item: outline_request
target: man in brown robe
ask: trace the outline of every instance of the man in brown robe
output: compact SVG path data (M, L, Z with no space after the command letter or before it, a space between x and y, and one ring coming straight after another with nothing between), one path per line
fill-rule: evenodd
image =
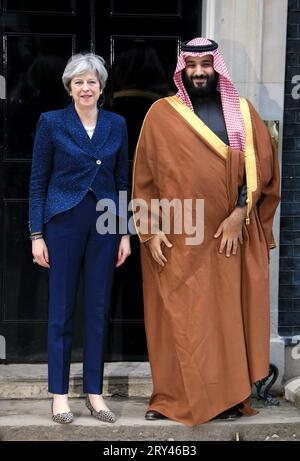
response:
M145 118L136 150L133 178L133 197L139 204L134 213L135 223L141 243L146 336L153 381L153 390L146 419L170 418L190 426L205 422L238 405L242 414L254 414L248 402L253 384L269 374L269 250L275 246L272 230L273 219L279 200L279 170L274 148L267 129L251 104L237 94L216 43L209 39L198 38L183 44L174 77L178 95L161 99L153 104ZM198 199L204 199L204 239L200 244L187 244L187 232L174 232L176 213L171 213L172 225L168 233L145 226L145 219L151 217L151 199L181 200L191 199L194 205ZM194 217L197 210L193 204L191 213ZM161 226L162 214L155 217Z

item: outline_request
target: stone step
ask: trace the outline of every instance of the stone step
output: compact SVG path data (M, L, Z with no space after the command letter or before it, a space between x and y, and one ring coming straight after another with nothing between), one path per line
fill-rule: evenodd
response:
M0 364L0 399L41 399L48 398L47 368L47 364L12 364L8 365ZM152 383L149 362L111 362L104 365L103 395L118 395L128 397L150 397L152 390ZM82 386L82 363L72 363L70 371L70 386L69 390L70 397L83 397Z
M52 422L50 415L50 399L0 400L0 441L129 441L233 441L237 440L244 441L300 441L300 410L290 403L282 399L279 407L264 407L260 401L253 400L253 405L259 409L259 414L252 417L242 417L233 422L213 421L191 428L169 420L148 421L144 419L148 398L133 398L107 397L107 403L119 418L115 424L103 423L90 416L83 399L73 399L70 404L75 417L74 423L65 426Z

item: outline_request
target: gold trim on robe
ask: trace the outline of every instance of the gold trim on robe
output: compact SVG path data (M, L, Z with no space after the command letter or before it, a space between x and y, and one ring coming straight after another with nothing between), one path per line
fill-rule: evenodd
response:
M249 107L246 99L241 97L240 102L241 111L245 126L246 135L245 158L245 164L247 188L247 197L246 201L247 205L246 224L250 224L250 212L252 208L252 193L257 190L257 174L252 125ZM228 146L188 107L176 96L164 98L205 140L224 158L226 159L228 154Z
M219 252L220 240L214 238L216 230L228 215L235 204L238 186L241 182L245 164L244 151L228 148L228 155L225 159L200 133L202 128L194 129L164 97L151 106L143 125L135 156L133 182L133 198L144 200L146 211L151 209L151 200L165 198L170 201L175 197L194 201L200 198L205 201L205 224L204 241L200 244L189 245L186 241L187 231L177 234L171 229L167 235L173 248L165 246L162 250L168 262L162 267L153 259L148 245L142 243L151 237L151 229L145 227L140 234L145 323L149 358L153 383L153 390L149 404L149 410L157 411L172 420L191 426L208 421L227 409L242 402L244 407L254 383L262 379L268 374L270 325L269 310L269 247L274 244L272 224L279 197L279 171L277 159L271 145L269 134L262 120L248 100L251 117L245 120L248 131L252 126L255 156L247 166L248 177L258 169L257 189L254 193L255 183L248 183L252 201L251 224L243 227L244 244L238 246L237 254L229 258ZM134 219L140 231L148 215L137 210ZM253 155L253 150L247 149L247 154Z
M250 212L252 208L252 193L257 190L257 173L255 153L253 138L253 132L250 112L248 104L246 98L240 97L240 105L241 111L245 125L246 136L245 157L246 183L247 181L247 207L246 224L250 224Z
M208 126L188 107L176 96L173 96L164 98L175 110L181 114L184 119L188 121L188 122L214 149L219 154L226 159L228 154L228 147Z

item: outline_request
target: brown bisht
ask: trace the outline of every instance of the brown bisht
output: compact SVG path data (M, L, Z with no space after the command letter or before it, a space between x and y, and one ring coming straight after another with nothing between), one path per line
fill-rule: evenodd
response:
M175 96L162 99L153 104L145 118L136 152L133 179L133 198L143 199L149 206L151 199L204 199L204 241L199 245L186 245L186 233L179 235L171 230L168 236L173 248L162 247L168 262L163 269L153 260L146 242L152 237L150 229L141 233L139 228L143 219L139 213L134 213L136 226L141 243L145 320L148 349L153 381L153 391L149 408L190 426L205 422L227 409L247 399L251 393L252 384L269 374L269 250L275 246L272 230L273 217L279 201L279 168L268 130L250 103L241 98L241 108L246 129L246 153L227 146L188 108ZM247 179L247 197L248 209L246 222L243 227L243 245L238 248L237 255L229 257L219 253L220 240L213 237L220 224L235 207L245 171Z

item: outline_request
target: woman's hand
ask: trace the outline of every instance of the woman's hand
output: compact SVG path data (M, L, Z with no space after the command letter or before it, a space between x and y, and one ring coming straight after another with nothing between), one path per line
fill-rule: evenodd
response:
M164 232L160 231L159 233L146 242L146 243L150 250L151 254L153 258L160 266L164 267L167 262L167 260L162 251L161 244L164 243L167 247L171 248L172 246L171 242L169 241Z
M130 254L131 254L130 240L130 236L129 235L125 235L123 236L122 237L119 246L117 264L116 262L116 267L118 267L122 265Z
M241 208L237 207L233 211L228 218L225 219L220 225L214 237L214 238L218 238L222 233L221 243L219 249L219 253L222 253L226 245L226 256L230 257L231 253L236 256L238 245L238 243L243 244L242 230L243 224L246 214L246 207Z
M49 262L49 258L48 249L44 240L45 239L38 239L32 241L32 254L36 263L37 263L41 266L46 268L50 268Z

